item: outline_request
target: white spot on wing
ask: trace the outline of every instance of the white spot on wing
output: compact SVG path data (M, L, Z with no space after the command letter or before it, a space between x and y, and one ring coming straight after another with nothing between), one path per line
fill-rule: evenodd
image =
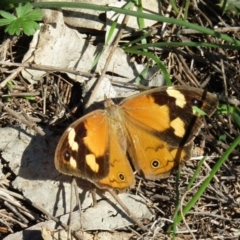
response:
M184 107L186 104L186 100L183 94L179 91L171 87L169 87L166 91L168 95L175 98L176 99L175 103L178 107L183 108L184 108Z
M86 159L85 159L87 164L90 168L92 171L97 173L99 170L99 165L96 161L96 158L94 154L88 154L87 156L86 154Z
M71 128L69 128L68 140L70 148L74 151L78 151L79 147L78 143L75 141L75 138L76 134L75 129Z
M71 156L69 163L70 166L74 169L78 168L77 167L77 163L76 160L72 157Z
M183 121L179 118L174 119L173 121L171 121L170 125L174 130L174 134L179 137L183 137L185 134L185 125Z

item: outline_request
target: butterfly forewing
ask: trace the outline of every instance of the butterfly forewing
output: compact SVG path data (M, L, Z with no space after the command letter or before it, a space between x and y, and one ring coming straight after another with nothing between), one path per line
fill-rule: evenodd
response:
M217 105L216 97L212 94L206 93L201 89L181 87L164 87L151 90L146 93L142 93L135 97L133 96L122 102L122 113L125 119L124 122L127 129L129 142L129 147L128 151L134 165L138 171L142 171L146 178L154 179L168 175L173 168L182 162L189 159L191 155L192 141L202 125L202 117L191 107L196 106L203 110L209 116L213 113Z
M195 136L199 130L202 124L202 116L196 113L192 106L197 106L205 112L209 117L214 112L217 106L218 102L215 95L209 93L197 88L178 86L172 87L163 87L154 89L128 98L121 103L122 109L126 118L125 122L132 121L140 127L144 128L148 132L157 136L168 143L172 147L179 147L184 137L185 137L185 144L191 141Z
M72 124L64 133L60 140L56 150L55 157L55 165L58 170L62 173L88 179L94 182L107 176L109 172L109 166L108 141L109 143L108 134L108 123L106 117L105 112L101 110L97 110L79 119Z

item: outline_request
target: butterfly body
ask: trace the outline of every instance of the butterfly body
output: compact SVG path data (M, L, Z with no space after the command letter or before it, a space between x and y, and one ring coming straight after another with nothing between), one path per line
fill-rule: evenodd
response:
M157 179L169 175L173 168L190 158L192 147L192 140L198 132L202 124L202 117L194 110L193 106L198 107L210 116L216 108L218 103L216 96L197 88L178 86L172 87L163 87L154 89L134 95L125 99L118 105L114 104L109 98L105 102L105 110L96 110L75 121L64 133L60 140L55 153L55 163L56 167L60 172L89 180L101 188L112 188L122 190L128 188L133 187L135 183L135 178L133 172L133 168L148 179Z

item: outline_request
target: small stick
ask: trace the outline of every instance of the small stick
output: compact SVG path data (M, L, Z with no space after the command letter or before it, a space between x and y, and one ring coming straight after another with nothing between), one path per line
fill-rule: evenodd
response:
M132 220L144 231L147 231L147 229L138 219L135 215L135 214L131 212L118 196L112 189L107 189L107 193L108 191L111 195L123 209Z
M112 48L108 57L106 61L105 65L103 69L96 85L93 90L91 95L85 107L87 108L92 104L93 98L93 97L98 90L99 87L104 77L109 65L111 59L118 45L118 43L120 40L127 22L130 16L128 15L127 14L124 18L121 28L116 37L116 40L112 47Z
M7 112L14 117L19 120L26 125L32 129L33 129L42 136L45 136L45 134L40 128L36 127L36 125L31 123L25 119L22 115L15 111L4 105L3 102L0 101L0 108L4 108L2 109Z
M12 66L21 67L21 69L18 69L17 74L24 68L26 68L38 70L42 70L48 72L55 72L70 73L81 76L92 77L96 77L97 75L72 69L56 67L54 66L43 65L28 63L14 63L2 61L0 61L0 65L5 66ZM3 88L11 78L7 78L2 82L0 84L0 88ZM10 77L13 77L11 74Z

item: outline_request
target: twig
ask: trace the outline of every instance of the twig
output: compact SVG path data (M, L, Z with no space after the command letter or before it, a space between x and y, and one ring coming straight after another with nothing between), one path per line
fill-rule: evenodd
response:
M36 96L40 95L40 92L38 91L36 92L22 92L24 93L16 92L12 92L9 94L4 94L3 93L2 98L11 97L23 97Z
M24 69L23 67L18 67L17 69L4 80L0 83L0 89L5 87L8 82L12 80L18 75L20 71Z
M14 78L23 68L27 68L37 70L41 70L51 72L60 72L69 73L82 76L91 77L96 77L96 74L93 74L76 70L66 68L62 68L53 66L42 65L27 63L14 63L2 61L0 61L0 65L8 66L12 66L21 67L16 71L16 75L14 75ZM2 82L0 84L0 88L3 88L9 80L11 80L13 76L11 75L9 77Z
M26 224L30 223L29 222L16 208L6 201L4 201L4 205L12 212Z
M105 65L103 69L96 85L93 90L89 99L86 105L86 109L87 108L92 104L94 95L95 95L98 90L99 87L104 77L107 70L112 57L118 45L118 43L120 40L127 22L128 22L130 16L128 15L126 15L122 23L121 28L118 33L116 37L116 40L112 47L112 48L108 57L106 61Z
M63 227L66 232L67 232L69 228L68 225L65 224L57 218L53 216L42 208L35 204L30 201L30 204L35 208L39 210L45 214L48 218L54 221L58 224ZM75 231L71 230L71 234L76 238L79 240L83 240L81 236L78 235ZM29 202L28 198L27 200L26 198L25 200Z
M17 119L21 122L23 123L32 129L33 129L42 136L45 136L45 133L39 128L34 124L36 123L31 123L25 119L22 115L6 106L0 101L0 108L1 108Z
M123 209L132 220L144 231L147 231L147 229L138 219L135 215L135 214L130 211L127 207L121 200L115 192L111 189L109 189L105 190L111 194L111 195Z
M230 134L232 134L232 130L231 117L229 109L228 96L228 90L226 78L225 70L222 58L220 61L220 62L222 73L223 78L224 90L224 94L226 98L227 104L227 110L228 114L227 115L228 119L228 123L230 131Z

